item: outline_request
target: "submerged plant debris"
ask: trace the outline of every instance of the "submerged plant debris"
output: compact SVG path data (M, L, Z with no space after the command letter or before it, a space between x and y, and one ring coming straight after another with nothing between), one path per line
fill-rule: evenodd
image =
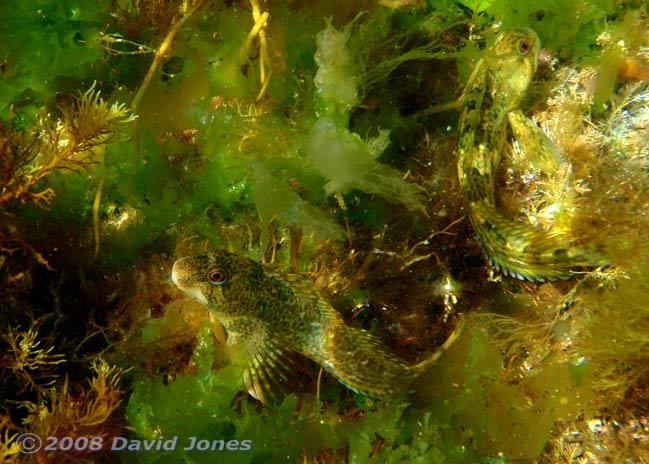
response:
M309 1L118 0L92 3L76 0L7 1L2 3L0 86L0 462L233 463L286 462L314 463L576 463L649 461L649 116L649 14L643 2L606 0L516 2L435 0ZM396 355L415 366L443 345L461 316L467 323L459 337L404 395L379 400L349 390L306 358L296 360L285 392L275 403L264 405L247 394L242 379L246 361L213 312L175 288L169 276L176 259L220 248L262 262L270 274L300 274L339 312L346 325L369 331ZM472 227L457 168L460 113L471 103L458 101L478 63L503 31L531 27L541 39L538 68L503 137L502 158L494 172L494 206L514 223L556 235L568 234L574 246L592 246L606 256L606 266L571 268L568 279L537 282L516 279L491 266ZM553 155L531 163L539 146ZM494 108L487 96L481 108Z

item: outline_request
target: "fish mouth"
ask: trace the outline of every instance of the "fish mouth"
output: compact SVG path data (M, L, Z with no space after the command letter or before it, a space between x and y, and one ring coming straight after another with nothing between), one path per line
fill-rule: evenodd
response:
M171 279L177 287L186 294L204 305L208 305L208 301L198 285L196 285L196 279L192 278L195 266L192 266L190 260L187 258L181 258L173 264L171 274Z
M185 290L184 286L185 276L187 274L186 263L186 258L181 258L174 263L172 267L171 274L171 279L176 286L180 289L184 291Z

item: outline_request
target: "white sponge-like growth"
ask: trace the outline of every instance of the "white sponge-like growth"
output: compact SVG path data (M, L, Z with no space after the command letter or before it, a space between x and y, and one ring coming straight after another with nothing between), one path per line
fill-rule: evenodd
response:
M317 120L311 130L308 148L308 158L312 165L329 181L324 187L327 194L345 194L355 189L368 193L378 195L389 201L403 204L410 210L426 211L419 198L425 191L422 187L406 182L398 171L375 160L378 155L384 150L389 142L386 131L382 131L376 138L367 143L354 133L345 128L338 128L332 118L324 117Z
M319 67L314 80L318 92L326 104L332 103L336 104L341 112L347 112L358 103L358 94L357 77L354 72L354 63L346 44L350 38L352 22L339 31L329 24L326 29L319 32L316 37L317 49L315 56L316 63Z

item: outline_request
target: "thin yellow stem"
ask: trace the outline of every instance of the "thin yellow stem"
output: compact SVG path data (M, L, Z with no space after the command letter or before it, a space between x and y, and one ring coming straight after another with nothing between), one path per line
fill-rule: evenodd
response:
M169 50L178 31L185 23L203 4L203 0L202 0L195 3L191 9L187 8L187 2L184 3L183 7L186 11L177 21L173 23L163 41L157 49L150 67L138 91L131 104L131 109L134 114L138 106L143 95L147 89L151 81L156 70L159 66Z
M453 101L434 106L422 111L418 114L421 116L426 116L442 112L450 111L455 110L460 110L462 106L462 101L458 100Z
M100 244L100 234L99 211L101 198L105 182L107 178L108 170L106 170L97 188L94 199L93 204L93 222L94 242L95 246L94 249L94 254L96 258L99 254Z
M258 20L254 18L254 13L253 18L255 21L255 23L250 31L246 40L245 46L246 56L247 56L252 45L252 42L257 35L261 36L264 27L269 16L269 12L264 12Z
M316 401L318 405L320 402L320 389L322 373L323 373L324 369L321 367L318 374L317 383L317 392Z
M254 38L258 36L260 49L259 60L261 89L256 98L257 103L262 98L268 86L270 78L272 74L272 70L268 53L268 46L265 32L269 15L268 11L261 13L260 5L258 0L250 0L254 24L246 40L244 51L245 55L242 55L241 61L242 67L248 59Z
M259 102L263 96L267 88L270 81L270 77L272 76L272 70L271 68L268 75L266 80L263 84L255 100L255 102Z

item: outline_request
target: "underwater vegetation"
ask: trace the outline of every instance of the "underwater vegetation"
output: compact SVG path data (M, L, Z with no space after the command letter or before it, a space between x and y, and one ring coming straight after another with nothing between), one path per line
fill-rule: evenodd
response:
M607 0L515 2L507 0L217 1L197 0L9 1L1 3L0 125L0 462L464 463L576 463L649 461L649 76L649 14L643 2ZM285 309L273 336L298 343L304 353L273 369L274 356L258 357L252 371L245 345L264 335L260 329L243 331L200 292L170 279L175 261L224 249L278 284L266 291L291 301L311 302L328 317L298 324ZM263 403L247 392L253 387L279 386L276 397ZM267 315L269 299L251 291L245 306ZM504 57L528 67L524 80L504 70ZM336 329L355 336L358 344L335 343ZM498 53L514 32L524 30L525 39ZM227 285L230 274L207 273L212 283ZM319 352L308 343L320 329L323 335ZM581 249L590 259L569 259Z

